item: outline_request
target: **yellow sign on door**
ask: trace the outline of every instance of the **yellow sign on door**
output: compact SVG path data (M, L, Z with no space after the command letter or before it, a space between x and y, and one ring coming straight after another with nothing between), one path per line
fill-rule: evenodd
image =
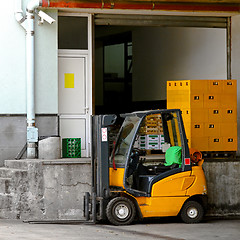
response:
M64 76L65 84L65 88L74 88L74 74L72 73L65 73Z

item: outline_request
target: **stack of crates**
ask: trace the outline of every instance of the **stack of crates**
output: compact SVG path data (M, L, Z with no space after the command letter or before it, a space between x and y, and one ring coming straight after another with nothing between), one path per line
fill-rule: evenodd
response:
M201 151L237 151L237 84L236 80L185 80L181 81L167 81L167 109L181 109L186 133L189 143L189 147L197 149Z
M153 114L153 115L146 116L146 118L144 124L145 125L140 128L140 132L141 134L150 135L159 135L163 134L163 129L162 124L161 115L157 114Z
M142 127L140 129L139 143L139 147L140 149L153 150L160 150L162 149L162 145L164 142L163 129L161 115L159 114L155 114L147 116L146 117Z
M62 139L62 157L65 158L81 158L81 138L66 138Z
M140 135L139 138L139 145L138 145L140 149L153 150L161 150L162 148L162 144L164 144L164 135Z

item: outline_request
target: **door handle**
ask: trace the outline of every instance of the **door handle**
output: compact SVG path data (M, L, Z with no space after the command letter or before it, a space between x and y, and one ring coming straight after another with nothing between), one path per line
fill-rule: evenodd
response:
M85 107L84 109L86 112L87 114L89 110L89 107Z

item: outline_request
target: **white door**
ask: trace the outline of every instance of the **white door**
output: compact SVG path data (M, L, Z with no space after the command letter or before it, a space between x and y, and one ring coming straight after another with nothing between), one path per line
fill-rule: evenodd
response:
M60 130L60 134L61 138L81 138L81 153L82 157L89 157L90 153L89 147L90 129L90 120L88 103L87 96L88 89L87 82L87 56L77 56L59 55L58 61L59 87L59 102Z

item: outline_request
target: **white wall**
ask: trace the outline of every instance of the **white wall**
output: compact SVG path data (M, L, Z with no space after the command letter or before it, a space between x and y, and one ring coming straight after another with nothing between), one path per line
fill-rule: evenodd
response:
M0 98L0 114L22 114L26 113L26 94L25 71L25 31L16 21L14 15L14 1L5 1L1 4L0 25L1 30L0 61L0 87L1 91ZM57 21L51 25L45 23L41 26L36 25L36 40L35 44L36 50L35 55L36 62L35 66L36 88L36 113L57 113L58 108L57 69ZM55 10L47 11L53 18L57 20L57 11ZM26 9L26 4L27 0L24 0L24 9Z
M57 21L52 24L45 23L41 26L36 26L36 39L35 43L36 49L36 59L35 57L36 65L36 72L35 76L36 86L36 113L58 113L58 41L58 29L57 25L58 21L58 15L56 10L43 10Z
M187 28L155 28L141 28L133 30L133 101L162 100L166 99L166 80L195 79L227 79L226 44L226 30L222 29Z

